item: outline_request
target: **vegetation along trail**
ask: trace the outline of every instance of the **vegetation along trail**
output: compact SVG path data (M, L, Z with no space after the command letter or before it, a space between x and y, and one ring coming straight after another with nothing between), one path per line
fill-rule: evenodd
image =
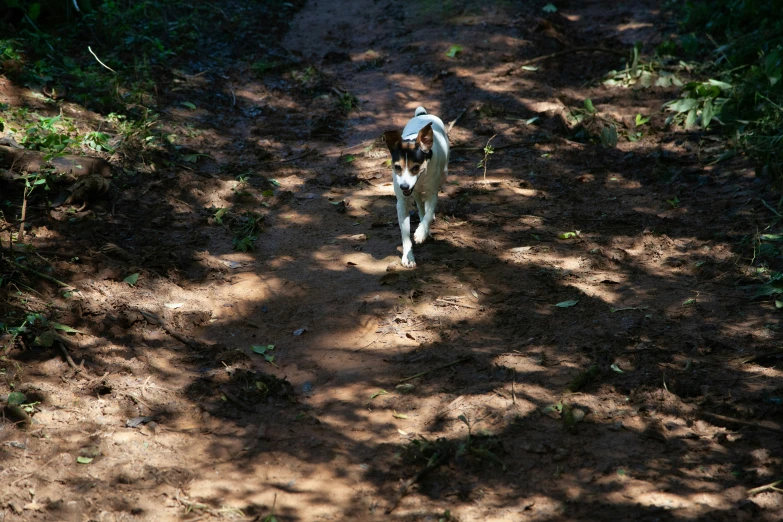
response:
M781 55L775 15L758 25L738 3L690 4L593 0L552 2L345 0L192 3L183 1L77 2L8 2L0 26L0 164L0 520L36 521L297 520L515 521L522 520L781 520L783 409L779 285L781 258L780 155ZM420 104L450 127L451 158L430 239L416 247L417 268L404 269L385 131L402 128ZM754 46L741 64L737 42Z

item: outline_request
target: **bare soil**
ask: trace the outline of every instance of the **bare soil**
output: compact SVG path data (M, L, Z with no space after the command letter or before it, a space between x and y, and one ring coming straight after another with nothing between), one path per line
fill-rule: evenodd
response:
M709 134L665 128L661 104L677 95L676 88L609 88L597 81L609 70L625 68L624 53L639 40L649 53L666 35L667 19L658 2L562 1L552 14L533 4L311 0L297 15L281 45L297 65L259 77L252 72L252 51L222 75L180 72L167 111L171 128L190 129L182 150L208 155L193 163L134 164L132 158L110 158L115 173L112 191L81 211L65 207L41 214L27 231L40 254L40 270L78 289L65 299L54 284L22 271L14 276L40 290L25 305L81 332L59 332L76 368L70 366L60 348L15 341L2 361L2 395L19 390L38 403L29 424L8 412L0 428L0 520L262 520L274 510L277 520L781 520L783 494L774 488L749 496L747 490L781 479L783 421L779 315L771 301L748 299L754 236L772 218L770 185L742 158L712 164L723 143ZM451 123L452 157L431 239L415 248L417 269L399 265L400 240L382 131L402 127L419 104ZM590 97L600 115L644 136L605 149L597 138L601 122L581 133L568 117ZM234 251L231 230L250 210L262 218L254 252ZM0 78L0 102L36 108L36 100L27 89ZM523 69L522 61L580 47L601 48L563 53ZM271 363L251 347L274 345ZM487 170L476 167L493 135ZM635 114L653 116L637 130ZM213 217L217 208L229 209L222 223ZM453 59L446 54L455 43L463 48ZM11 292L5 307L19 306ZM185 111L183 99L201 108ZM140 273L133 287L123 279ZM65 100L64 113L79 111Z

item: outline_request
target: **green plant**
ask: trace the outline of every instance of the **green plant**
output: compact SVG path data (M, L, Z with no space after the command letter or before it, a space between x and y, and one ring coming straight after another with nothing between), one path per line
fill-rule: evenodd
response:
M713 119L720 122L721 113L724 106L728 101L732 91L731 84L714 79L710 79L705 82L690 82L685 85L680 99L667 102L663 107L674 113L666 119L666 124L683 124L686 130L698 124L703 128L707 128Z
M486 182L486 176L488 160L490 155L494 154L495 150L490 144L491 140L496 136L496 134L489 138L483 150L484 154L484 158L477 164L477 168L483 168L483 178Z

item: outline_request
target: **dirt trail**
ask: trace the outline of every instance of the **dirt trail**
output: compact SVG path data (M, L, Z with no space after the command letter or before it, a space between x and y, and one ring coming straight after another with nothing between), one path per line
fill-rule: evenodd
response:
M24 383L44 400L33 430L40 438L4 431L3 440L25 444L0 448L0 474L18 487L0 497L11 521L15 520L144 520L191 520L241 516L260 521L274 508L279 520L440 520L448 510L453 520L779 520L783 496L773 490L747 499L745 489L781 478L780 407L781 372L773 359L740 364L737 358L770 350L781 341L773 305L751 301L737 285L747 264L737 242L764 218L768 187L740 162L707 166L699 158L711 144L705 136L664 131L661 105L676 89L637 90L584 85L625 64L621 56L635 40L654 48L665 20L656 1L625 7L601 1L565 2L554 15L504 2L469 9L458 2L312 1L297 16L282 46L302 61L295 72L258 81L236 72L230 81L237 108L208 114L192 147L217 159L151 186L133 186L118 204L109 238L145 258L121 265L104 262L71 271L83 294L76 320L87 333L72 350L91 360L90 378L50 379L68 370L60 359L34 356ZM419 104L448 122L461 115L450 136L454 151L431 240L416 248L417 269L399 267L400 241L384 145L375 140L386 129L403 126ZM598 141L576 141L568 113L588 97L601 115L633 130L636 113L652 116L640 139L604 149ZM255 253L232 252L230 234L212 221L210 207L262 210L264 218ZM390 515L401 484L423 469L436 450L449 457L413 485ZM519 61L587 45L605 51L566 54L525 69ZM155 209L164 209L169 228L163 242L153 222L127 233ZM335 95L351 105L350 93L360 105L346 114L333 109ZM494 134L486 179L476 166ZM135 288L121 280L138 265L143 274ZM591 376L574 394L565 389L588 370ZM250 348L271 345L274 365ZM75 464L78 454L98 456L88 467ZM155 418L135 429L125 421L142 416ZM445 55L453 44L463 48L454 58ZM578 230L578 237L559 239L559 234Z

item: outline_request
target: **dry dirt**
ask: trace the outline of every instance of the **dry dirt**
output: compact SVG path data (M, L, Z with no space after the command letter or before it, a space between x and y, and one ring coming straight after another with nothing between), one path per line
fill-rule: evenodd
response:
M172 127L191 130L184 148L204 156L195 164L140 165L134 176L115 159L114 191L83 211L42 213L29 237L56 278L79 289L69 300L30 274L15 276L41 290L25 304L82 333L61 333L78 370L70 367L59 349L14 342L1 362L3 395L18 390L37 403L30 426L7 419L0 427L0 520L262 520L273 511L282 520L781 520L783 494L773 489L749 496L746 490L781 479L782 377L779 357L758 357L779 347L778 314L772 302L747 298L753 235L774 216L761 200L774 201L769 185L741 158L710 165L721 142L706 134L664 128L663 102L677 95L676 88L612 89L595 80L626 61L610 51L570 52L522 68L521 61L576 47L599 47L624 53L638 40L649 54L669 23L658 2L564 1L549 15L536 5L417 2L312 0L297 14L282 45L300 65L259 79L240 61L225 76L181 73L167 113ZM386 148L377 138L389 128L401 128L419 104L453 125L450 175L443 187L432 239L416 247L417 269L403 269ZM595 138L578 140L568 112L590 97L600 115L644 136L606 149ZM245 211L258 212L264 225L252 252L234 252L228 222L238 223ZM35 106L28 90L1 79L3 103ZM477 165L493 135L486 177ZM274 345L272 364L250 347ZM222 226L213 219L217 207L230 209ZM653 116L640 130L633 123L637 113ZM352 104L349 92L359 104L346 115L337 100ZM464 48L454 59L445 55L454 43ZM183 110L182 99L207 109ZM134 287L122 279L140 273Z

